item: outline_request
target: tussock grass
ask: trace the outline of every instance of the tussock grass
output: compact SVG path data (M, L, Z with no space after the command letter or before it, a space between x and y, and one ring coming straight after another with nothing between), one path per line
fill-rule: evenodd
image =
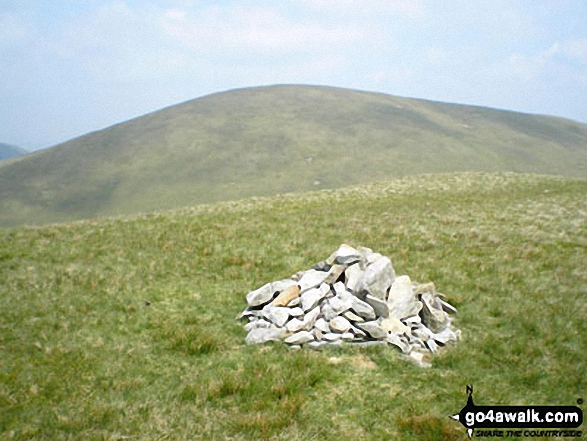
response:
M464 439L464 429L447 417L465 405L465 385L474 384L477 404L574 404L587 391L587 322L587 182L534 175L466 173L415 177L351 188L230 202L138 216L0 231L0 439L327 439ZM463 332L463 340L434 358L431 369L422 369L401 359L392 348L330 348L320 352L289 350L279 343L250 347L244 344L245 331L235 317L244 307L246 292L315 264L342 243L368 246L390 257L397 272L420 282L432 281L459 310L456 324Z

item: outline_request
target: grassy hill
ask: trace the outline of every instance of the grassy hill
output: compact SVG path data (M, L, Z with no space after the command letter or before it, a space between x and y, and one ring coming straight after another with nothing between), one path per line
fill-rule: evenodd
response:
M22 160L0 167L0 225L39 224L117 214L129 214L240 198L345 186L416 174L463 171L512 171L587 177L587 126L563 119L482 108L395 97L381 94L325 87L299 86L272 86L237 90L207 96L162 110L70 141L50 149L31 154Z
M8 159L11 158L23 155L27 153L27 151L21 148L11 145L3 143L0 143L0 160Z
M161 213L41 227L0 230L0 439L175 439L221 439L354 440L358 439L463 440L465 429L447 417L466 405L465 385L474 384L477 405L574 405L587 391L587 302L587 181L566 178L511 174L467 173L411 177L350 188L220 203ZM332 348L320 352L287 350L282 344L245 346L245 330L234 318L246 305L245 294L267 282L286 277L323 259L342 243L367 246L391 258L397 273L421 282L432 281L459 310L456 325L463 331L463 341L438 355L427 370L402 360L393 348Z

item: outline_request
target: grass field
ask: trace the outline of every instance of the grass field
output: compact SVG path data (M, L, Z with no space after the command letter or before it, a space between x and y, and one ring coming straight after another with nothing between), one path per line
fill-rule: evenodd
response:
M424 173L479 172L513 172L550 174L583 179L587 177L587 125L554 117L524 114L500 110L396 97L383 94L327 87L290 85L240 89L211 95L173 106L72 140L63 144L0 164L0 226L37 225L114 215L123 215L283 193L338 188Z
M257 439L322 440L391 439L413 440L466 439L464 428L447 417L465 405L465 385L474 384L476 404L574 405L587 395L587 181L533 175L466 173L419 176L349 188L244 200L160 213L41 227L0 229L0 439L78 440ZM235 317L246 305L245 294L267 282L286 277L326 257L342 243L367 246L391 258L397 273L421 282L433 281L459 311L455 325L463 331L462 341L434 358L431 368L423 369L403 360L393 348L338 348L292 351L278 343L252 347L244 345L245 331Z

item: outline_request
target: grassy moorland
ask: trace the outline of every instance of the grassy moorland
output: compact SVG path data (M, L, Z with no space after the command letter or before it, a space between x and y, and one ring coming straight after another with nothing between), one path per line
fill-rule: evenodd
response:
M447 417L465 405L465 385L474 384L476 404L575 405L578 398L587 398L587 181L531 175L470 173L420 176L344 189L245 200L152 214L58 225L0 230L0 438L58 440L248 439L327 440L386 439L416 440L465 439L465 429ZM245 346L245 332L234 317L246 306L245 293L267 282L286 277L326 257L342 243L367 246L392 258L396 271L421 282L432 281L459 310L456 325L463 331L463 340L434 358L431 368L423 369L401 359L394 348L333 348L321 351L289 350L281 344Z
M558 118L477 107L395 97L382 94L326 87L300 86L272 86L228 91L188 101L81 137L0 166L0 225L7 226L56 223L107 215L130 214L257 196L336 188L417 174L476 171L541 173L583 178L587 177L587 125Z
M2 160L20 156L26 154L27 151L19 147L0 142L0 160Z

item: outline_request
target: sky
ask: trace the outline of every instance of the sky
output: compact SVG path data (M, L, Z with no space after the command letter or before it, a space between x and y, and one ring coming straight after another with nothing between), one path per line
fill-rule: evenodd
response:
M395 95L553 115L587 123L587 1L579 0L240 0L0 0L0 141L33 150L52 146L64 141L180 102L229 89L274 84L315 84L380 92Z

